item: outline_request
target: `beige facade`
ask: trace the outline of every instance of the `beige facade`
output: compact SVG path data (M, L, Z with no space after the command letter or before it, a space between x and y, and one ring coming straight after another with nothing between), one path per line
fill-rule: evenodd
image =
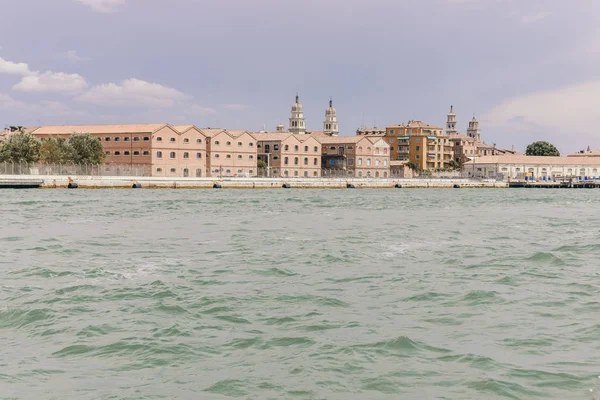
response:
M207 151L208 155L207 166L210 176L215 177L251 177L257 175L257 141L248 131L234 131L210 129L200 130L208 137Z
M186 125L182 126L164 127L152 135L152 176L201 177L207 176L206 168L207 142L206 137L202 131L191 125Z
M258 158L263 161L267 166L268 176L279 177L317 177L321 176L321 143L316 140L312 135L301 135L278 132L273 133L258 133L252 134L257 141Z
M350 177L390 177L390 155L389 146L383 138L379 137L358 136L350 137L340 136L336 137L326 136L317 136L316 138L322 145L322 160L323 176L328 175L324 172L339 171L347 171L343 174Z

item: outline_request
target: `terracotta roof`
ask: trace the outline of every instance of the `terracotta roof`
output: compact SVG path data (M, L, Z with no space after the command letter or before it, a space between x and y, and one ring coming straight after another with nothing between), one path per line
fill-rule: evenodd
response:
M406 127L411 128L425 128L429 129L442 130L442 128L438 127L428 124L424 123L421 121L409 121Z
M164 123L162 124L133 124L111 125L76 125L54 126L43 126L32 132L36 135L40 135L47 134L51 135L62 134L86 133L93 134L110 134L133 133L152 133L168 125L169 124Z
M226 130L227 133L233 137L236 138L246 133L250 133L246 130Z
M257 133L251 133L251 134L256 140L261 141L282 141L287 139L292 135L291 133L283 132L261 132Z
M310 135L315 138L319 142L322 144L333 144L352 143L356 143L366 138L363 136L339 136L317 135Z
M200 128L201 131L208 137L212 137L224 131L225 131L225 129L219 128Z
M374 144L380 141L381 141L386 144L387 144L387 142L379 137L367 136L362 138L367 139L367 140Z
M502 155L498 156L486 156L480 157L475 160L475 164L518 164L541 165L600 165L600 157L549 157L537 156L515 155ZM469 164L473 164L473 160L467 163Z
M175 125L171 127L180 133L183 133L195 127L193 126L195 125Z

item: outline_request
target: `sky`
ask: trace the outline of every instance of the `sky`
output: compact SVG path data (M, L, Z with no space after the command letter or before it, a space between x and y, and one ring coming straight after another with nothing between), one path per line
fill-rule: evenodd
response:
M354 135L357 128L398 124L417 119L444 128L450 105L454 105L460 133L466 133L468 122L475 115L480 121L484 142L523 151L534 140L548 140L566 154L586 148L600 149L600 50L600 0L145 0L1 0L0 9L4 24L0 40L0 124L29 126L81 124L146 123L194 124L203 127L273 131L278 123L287 124L296 93L300 96L309 130L322 130L325 110L331 96L338 115L341 135Z

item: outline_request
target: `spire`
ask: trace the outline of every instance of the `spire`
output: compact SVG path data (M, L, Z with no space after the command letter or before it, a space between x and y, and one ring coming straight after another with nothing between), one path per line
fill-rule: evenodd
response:
M451 105L450 113L453 113L453 105Z
M299 102L299 96L297 93L296 96L295 101L297 105Z
M332 97L330 97L329 106L329 107L333 107L332 102Z

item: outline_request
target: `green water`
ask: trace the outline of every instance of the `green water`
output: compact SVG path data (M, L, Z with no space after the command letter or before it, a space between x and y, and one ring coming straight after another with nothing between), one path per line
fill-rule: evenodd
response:
M590 391L600 389L600 191L539 190L387 190L46 190L0 191L0 399L592 399Z

